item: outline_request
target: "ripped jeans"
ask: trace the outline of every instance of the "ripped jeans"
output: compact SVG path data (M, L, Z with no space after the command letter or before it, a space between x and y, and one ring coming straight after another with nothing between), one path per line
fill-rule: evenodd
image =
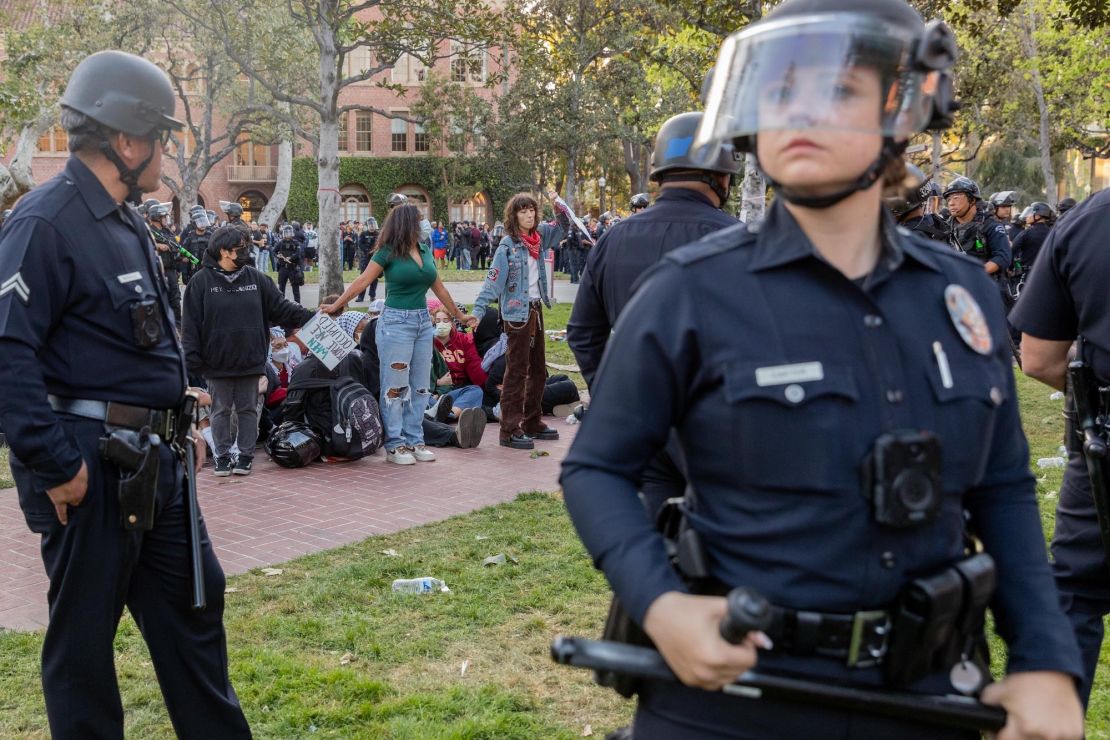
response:
M412 447L424 444L423 431L424 410L428 407L432 367L433 327L428 309L406 310L385 307L377 323L376 340L379 357L381 381L380 404L385 436L385 447L388 452L404 446Z

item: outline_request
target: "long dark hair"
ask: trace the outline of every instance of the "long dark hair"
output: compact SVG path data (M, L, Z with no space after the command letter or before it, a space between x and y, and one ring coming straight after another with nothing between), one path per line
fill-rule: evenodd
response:
M537 202L529 193L521 193L512 197L505 207L504 216L504 225L506 233L514 239L519 240L522 235L516 216L518 212L530 207L535 210L536 216L533 231L539 227L541 212Z
M412 248L419 242L420 232L421 212L417 206L410 204L405 204L394 207L387 216L381 228L377 243L379 250L386 250L385 255L392 259L408 255Z

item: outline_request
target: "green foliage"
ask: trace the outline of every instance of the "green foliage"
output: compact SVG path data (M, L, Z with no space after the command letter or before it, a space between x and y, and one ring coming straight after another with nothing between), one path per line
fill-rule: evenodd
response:
M431 200L432 220L448 221L451 191L485 192L491 200L491 217L496 218L510 197L517 192L531 189L528 170L512 163L508 164L489 157L407 157L385 158L342 157L339 166L340 187L355 184L367 189L376 216L381 220L386 212L385 204L389 194L404 185L415 184L427 190ZM318 213L316 192L318 186L316 162L310 158L302 157L293 161L290 193L286 211L290 219L318 221ZM446 167L457 173L457 178L448 189L441 177Z

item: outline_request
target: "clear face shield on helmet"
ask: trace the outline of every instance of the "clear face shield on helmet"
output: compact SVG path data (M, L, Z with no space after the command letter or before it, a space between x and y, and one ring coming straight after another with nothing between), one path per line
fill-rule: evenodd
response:
M724 41L707 91L705 115L692 143L698 158L711 162L724 143L770 131L818 131L868 133L903 142L926 128L931 119L943 61L922 52L918 46L929 46L937 56L935 37L943 37L946 29L928 24L924 40L910 29L859 14L831 13L763 21L730 36Z
M295 232L292 226L287 224L281 228L280 235L283 240L290 240L294 238Z
M190 211L191 218L195 226L199 228L209 228L212 224L206 211L201 208L197 208Z

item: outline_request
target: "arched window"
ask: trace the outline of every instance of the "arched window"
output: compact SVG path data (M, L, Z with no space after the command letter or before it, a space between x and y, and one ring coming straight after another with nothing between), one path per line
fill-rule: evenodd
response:
M363 188L357 185L348 185L341 188L341 220L365 222L369 219L372 213L369 195Z
M459 201L452 202L450 206L450 220L454 222L467 221L492 225L491 214L489 204L489 198L483 192L479 192L474 195Z
M407 196L409 203L417 206L421 211L424 218L430 219L430 203L427 191L416 185L405 185L395 191Z
M262 210L268 201L265 195L257 191L250 190L241 194L238 199L238 203L244 208L243 220L247 222L256 222Z

